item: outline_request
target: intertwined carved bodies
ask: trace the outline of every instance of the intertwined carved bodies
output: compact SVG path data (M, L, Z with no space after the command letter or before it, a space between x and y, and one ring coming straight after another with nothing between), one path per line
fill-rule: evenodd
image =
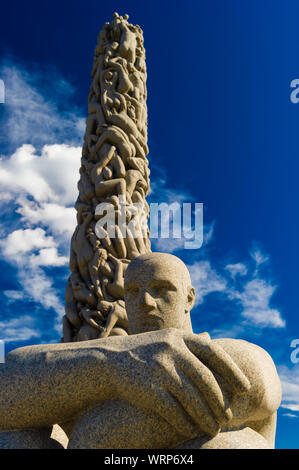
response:
M112 310L123 298L123 277L119 274L124 271L128 261L141 254L150 251L149 233L147 228L148 208L145 197L149 189L149 180L147 136L146 79L145 54L142 31L139 26L128 23L128 15L120 16L115 12L113 22L105 24L99 36L95 52L88 106L88 111L78 186L79 194L75 205L78 224L71 241L70 264L71 274L66 291L66 307L63 322L63 334L65 342L97 338L106 321L106 309L101 309L102 301L109 302ZM103 235L96 244L92 239L96 236L95 225L102 217L103 227L105 223L104 213L97 213L97 207L102 203L115 206L115 214L119 212L118 198L125 198L126 223L134 219L130 207L137 203L144 205L145 225L139 217L137 222L138 228L144 227L141 235L133 237L130 230L124 239L117 216L115 223L115 236L111 237L106 228L102 228ZM91 307L95 313L93 322L89 322L85 311ZM103 273L104 265L111 267L112 278ZM121 260L122 268L118 262L109 263L108 255L112 255L115 259ZM104 249L107 255L107 262L101 263L100 258ZM113 330L111 334L126 334L125 330Z

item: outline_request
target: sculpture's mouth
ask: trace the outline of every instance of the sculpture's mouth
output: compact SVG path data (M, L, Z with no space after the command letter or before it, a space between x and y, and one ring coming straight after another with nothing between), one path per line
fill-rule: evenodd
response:
M147 313L148 314L143 314L139 317L137 321L138 329L144 331L151 331L164 328L163 327L164 322L163 319L159 316L160 315Z

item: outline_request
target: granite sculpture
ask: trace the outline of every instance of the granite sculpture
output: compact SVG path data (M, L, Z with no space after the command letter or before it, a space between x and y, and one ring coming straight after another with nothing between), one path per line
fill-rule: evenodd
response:
M77 213L77 226L71 240L70 259L70 276L67 284L65 296L65 315L63 319L63 337L65 342L86 340L109 335L127 334L126 325L122 322L113 328L113 322L117 320L116 313L110 319L107 332L107 315L113 311L124 310L123 294L123 284L124 274L130 260L150 250L149 234L147 225L148 207L145 198L149 190L149 178L147 136L146 75L145 54L142 31L138 25L134 26L128 22L128 15L120 16L115 12L113 22L105 24L99 35L95 51L91 85L88 100L88 111L78 186L79 194L75 206ZM110 209L115 217L114 232L111 237L111 228L99 223Z
M197 336L201 342L199 348L188 347L201 360L196 363L192 376L192 383L188 383L179 399L186 411L191 414L195 407L200 425L191 439L185 439L185 425L179 428L179 417L175 426L159 413L159 407L155 411L148 409L145 399L142 407L132 403L129 398L125 400L113 399L91 409L80 417L72 430L69 444L70 448L118 449L139 448L151 449L162 448L197 449L202 448L249 448L274 448L276 421L276 410L279 405L281 394L279 378L272 360L264 350L255 345L242 340L222 339L212 341L209 334L205 332ZM150 253L136 258L130 263L125 276L125 302L130 334L139 335L165 329L171 334L176 329L194 338L191 322L190 311L194 305L195 295L188 270L182 261L173 255L162 253ZM179 362L173 365L167 358L157 357L157 361L160 367L167 367L170 373L167 379L167 387L170 392L175 388L174 384L183 379L186 373L190 378L190 364L187 357L181 356ZM156 370L158 377L161 370ZM152 353L149 347L148 356Z
M11 351L0 366L0 448L80 448L97 449L174 448L178 449L213 448L274 448L277 411L281 399L280 382L272 358L260 347L242 340L228 339L212 339L208 333L193 334L190 315L195 296L188 269L180 259L170 254L150 252L148 228L141 227L148 214L145 198L149 186L146 137L145 68L142 33L139 27L130 25L127 17L115 14L112 22L105 25L96 50L79 184L79 195L76 205L78 223L71 242L70 266L71 272L66 289L66 312L63 322L63 342L59 344L29 346ZM124 220L127 224L134 218L135 202L144 207L143 218L137 218L137 233L128 232L123 236ZM111 208L119 216L114 220L115 237L109 236L109 227L101 224ZM103 203L106 211L98 209Z
M68 448L273 448L275 439L276 413L281 397L280 383L273 361L264 350L255 345L242 340L224 339L212 340L208 333L193 334L190 317L195 295L186 266L175 256L163 253L149 253L136 258L130 264L125 277L125 301L131 335L110 337L82 342L33 346L16 349L7 355L6 362L0 369L1 390L0 397L0 442L3 447L21 446L23 433L26 447L31 438L33 447L54 448L50 427L57 422L69 437Z

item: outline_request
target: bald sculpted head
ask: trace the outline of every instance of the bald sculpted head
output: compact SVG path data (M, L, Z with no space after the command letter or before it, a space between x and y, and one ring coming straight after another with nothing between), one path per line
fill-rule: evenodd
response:
M184 263L178 257L165 253L149 253L140 256L131 261L126 272L124 281L125 287L125 301L129 324L130 333L134 334L167 328L178 328L188 332L192 332L190 317L189 313L194 304L195 294L194 289L191 284L190 274Z

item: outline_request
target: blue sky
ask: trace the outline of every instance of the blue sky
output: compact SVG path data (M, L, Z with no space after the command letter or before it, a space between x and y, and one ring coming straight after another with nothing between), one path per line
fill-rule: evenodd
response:
M6 87L6 103L0 105L1 136L0 189L1 224L0 229L1 264L0 269L0 338L6 340L6 351L29 344L56 342L60 340L69 243L75 222L73 205L76 198L79 162L86 115L93 53L99 31L105 22L111 20L113 12L128 13L132 22L141 26L144 32L148 71L149 155L152 189L150 201L204 202L205 244L198 250L185 250L177 240L158 240L153 242L153 250L173 252L188 264L197 293L197 303L192 315L194 331L209 331L213 337L223 336L247 339L266 349L276 362L283 386L283 402L279 410L276 446L280 448L299 448L299 365L291 362L291 341L299 336L298 311L298 200L299 106L290 101L291 81L299 77L299 32L297 24L299 5L296 0L262 0L132 1L39 1L6 2L1 11L0 76Z

